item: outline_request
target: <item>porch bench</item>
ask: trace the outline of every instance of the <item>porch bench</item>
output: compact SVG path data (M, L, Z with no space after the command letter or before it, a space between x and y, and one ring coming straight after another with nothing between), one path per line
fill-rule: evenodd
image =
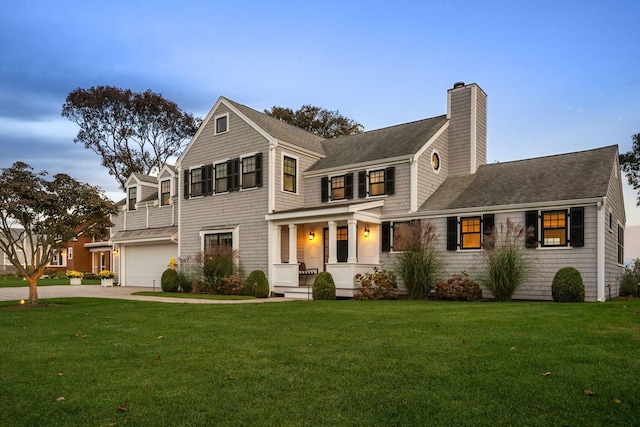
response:
M304 278L304 283L305 287L307 284L307 280L308 276L318 275L318 270L317 268L313 268L307 269L305 263L300 261L299 266L299 276L303 276Z

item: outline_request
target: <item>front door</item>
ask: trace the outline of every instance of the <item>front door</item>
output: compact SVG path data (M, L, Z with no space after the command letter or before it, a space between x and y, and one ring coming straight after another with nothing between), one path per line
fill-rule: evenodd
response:
M341 227L337 227L336 238L337 240L336 245L336 249L337 261L341 263L346 263L348 258L348 227L343 226ZM324 261L325 265L328 263L329 251L329 232L328 228L324 228L323 233Z

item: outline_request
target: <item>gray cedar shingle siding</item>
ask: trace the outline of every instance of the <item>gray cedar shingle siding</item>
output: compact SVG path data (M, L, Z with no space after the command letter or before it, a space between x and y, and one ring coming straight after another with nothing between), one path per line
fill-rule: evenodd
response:
M323 138L317 136L297 127L288 124L244 105L237 103L226 98L221 98L232 105L248 118L273 137L279 140L287 142L317 153L324 154L322 143Z
M513 205L528 203L538 203L565 200L577 200L605 196L608 188L612 161L617 154L616 145L592 150L497 164L482 165L474 175L449 177L421 207L419 211L439 211L462 208Z

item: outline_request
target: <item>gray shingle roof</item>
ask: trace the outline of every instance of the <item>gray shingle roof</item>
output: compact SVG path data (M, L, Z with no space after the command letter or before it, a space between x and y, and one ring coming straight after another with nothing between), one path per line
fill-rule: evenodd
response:
M132 175L133 175L140 181L147 182L155 184L157 184L157 177L140 173L136 172L133 172Z
M607 191L615 158L619 155L616 145L591 150L510 162L482 165L474 175L450 177L420 207L419 211L437 211L466 208L500 206L504 205L585 199L605 196Z
M300 128L296 127L246 106L235 102L227 98L222 98L231 104L270 135L277 139L300 147L322 155L324 151L322 144L323 138L308 132Z
M370 131L359 134L330 139L323 141L326 156L311 167L308 171L314 171L356 164L388 158L407 156L415 153L447 122L446 115L435 117L389 127Z

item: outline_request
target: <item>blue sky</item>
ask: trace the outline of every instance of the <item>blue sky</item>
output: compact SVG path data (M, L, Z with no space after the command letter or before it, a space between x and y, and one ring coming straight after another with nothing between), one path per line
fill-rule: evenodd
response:
M446 91L455 81L477 82L488 95L488 161L507 161L618 144L622 152L631 149L631 135L640 132L640 40L637 19L640 14L640 2L630 1L401 1L248 2L238 1L102 1L4 1L0 7L0 124L1 168L20 160L51 173L64 172L103 188L112 199L120 198L119 187L92 152L72 142L78 128L59 114L68 92L97 85L112 85L137 91L150 89L176 102L183 109L203 118L220 94L258 110L277 105L295 108L308 103L339 111L363 124L368 130L446 113ZM626 187L628 225L640 225L640 209L635 207L635 192Z

